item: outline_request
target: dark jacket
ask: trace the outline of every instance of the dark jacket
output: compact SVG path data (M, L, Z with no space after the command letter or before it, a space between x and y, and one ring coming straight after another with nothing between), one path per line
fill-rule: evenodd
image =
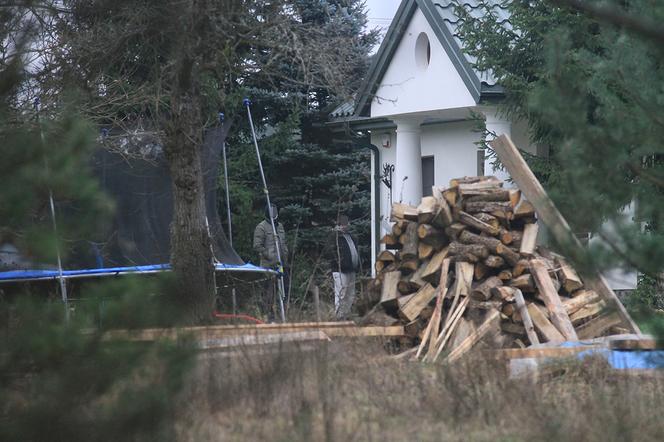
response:
M260 265L263 267L273 267L279 264L276 250L272 227L270 222L264 220L256 226L254 234L253 245L254 250L260 254ZM288 256L288 249L286 243L286 237L284 229L281 223L276 224L277 235L279 239L280 250L282 262L285 266Z
M329 243L327 256L331 263L333 272L351 273L355 273L360 270L360 257L354 240L350 234L335 229L332 234Z

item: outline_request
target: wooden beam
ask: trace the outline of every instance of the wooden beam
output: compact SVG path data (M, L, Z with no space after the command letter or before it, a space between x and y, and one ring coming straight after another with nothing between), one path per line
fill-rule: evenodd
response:
M573 257L582 255L583 247L571 230L567 222L555 206L540 183L534 175L510 138L503 134L491 141L490 144L518 187L535 208L539 218L548 228L559 245ZM587 275L582 275L587 286L595 291L607 301L610 307L615 307L624 324L635 333L640 334L641 332L602 275L597 272L593 272Z

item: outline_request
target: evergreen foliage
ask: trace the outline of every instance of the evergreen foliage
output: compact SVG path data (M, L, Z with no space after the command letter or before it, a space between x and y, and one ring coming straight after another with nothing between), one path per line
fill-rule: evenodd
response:
M0 291L0 440L40 441L45 440L171 440L175 437L172 422L175 410L173 398L180 390L192 361L192 347L185 343L144 343L121 337L114 338L104 334L111 328L129 328L172 324L177 317L168 289L173 282L122 279L109 284L101 283L78 290L66 309L59 297L51 297L57 282L47 281L28 290L26 285L19 287L2 284ZM55 263L55 241L65 257L70 247L62 247L62 238L77 237L101 217L109 214L109 205L86 170L92 143L90 127L75 112L37 124L34 113L17 112L13 107L18 89L24 81L21 57L23 46L18 46L0 69L0 141L3 157L0 170L4 180L0 190L0 243L9 240L29 245L33 256ZM58 214L65 208L73 216L61 217L57 238L52 229L49 202L50 192L60 204Z
M664 267L664 234L660 227L664 219L664 171L661 160L664 148L661 142L664 130L658 110L664 100L662 60L662 48L655 42L633 32L572 9L557 7L546 1L505 1L500 3L510 11L509 23L500 23L493 9L494 2L481 2L484 15L479 18L472 17L460 1L455 9L464 19L461 30L466 51L476 57L478 69L491 69L508 94L503 111L509 116L528 121L533 141L549 147L550 157L542 175L553 198L576 231L593 231L601 240L592 243L585 262L603 267L621 265L657 278ZM634 17L637 21L660 22L664 14L664 8L658 2L644 1L626 2L609 1L602 4L621 17ZM644 232L641 226L644 221L653 227Z

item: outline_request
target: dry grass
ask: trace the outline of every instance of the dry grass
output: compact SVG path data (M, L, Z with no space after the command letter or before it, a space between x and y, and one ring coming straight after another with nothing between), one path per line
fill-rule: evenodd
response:
M508 379L504 367L478 359L467 359L452 367L396 361L388 358L380 342L335 342L313 348L285 346L267 355L252 354L248 349L230 357L212 353L202 356L186 392L181 399L183 411L176 426L180 440L359 441L444 440L455 441L540 441L577 440L588 441L661 440L664 433L664 423L660 416L664 398L664 378L661 374L629 375L610 371L601 360L570 363L539 379Z

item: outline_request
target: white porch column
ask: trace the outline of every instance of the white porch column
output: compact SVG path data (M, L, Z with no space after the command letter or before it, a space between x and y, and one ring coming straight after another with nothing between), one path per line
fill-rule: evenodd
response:
M422 196L422 176L421 161L420 126L418 121L412 121L401 120L396 122L397 126L395 172L394 178L392 184L393 198L393 202L402 202L407 204L416 206L420 203Z
M504 118L498 116L496 108L484 108L482 111L486 118L485 122L487 131L490 133L495 133L497 137L504 134L511 137L511 122ZM509 175L507 171L499 170L494 170L491 163L493 159L486 156L484 164L484 171L485 175L493 175L501 180L505 180L509 179ZM492 135L487 135L487 143L495 137Z

